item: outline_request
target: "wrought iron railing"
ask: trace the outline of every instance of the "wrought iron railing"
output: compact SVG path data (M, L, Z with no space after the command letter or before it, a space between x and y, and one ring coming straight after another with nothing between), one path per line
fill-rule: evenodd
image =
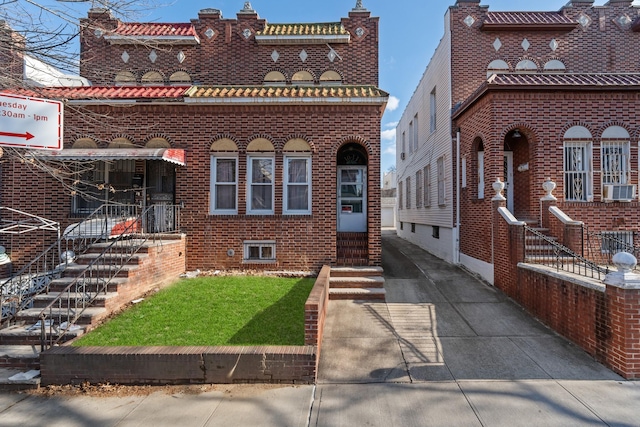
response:
M640 233L636 231L605 231L595 232L591 231L585 226L583 226L583 233L586 237L585 252L588 258L607 266L614 266L612 259L614 255L620 252L627 252L633 255L637 258L640 257L640 245L636 242L640 242Z
M611 271L608 267L599 264L573 251L569 248L559 243L554 239L526 225L524 227L524 247L525 261L529 263L539 264L552 267L559 271L564 271L595 279L602 280Z
M111 240L107 240L106 245L98 255L84 268L72 280L40 313L38 323L40 327L42 350L57 344L64 339L66 335L74 330L78 321L87 310L92 307L97 298L107 293L109 285L118 275L132 258L153 235L143 232L142 226L148 218L153 207L149 207L134 219L126 221L118 236Z
M135 207L115 206L104 205L95 210L83 221L67 227L65 233L39 255L0 285L0 300L1 312L0 323L10 322L18 311L32 306L34 298L41 293L48 291L51 281L59 277L69 263L73 262L73 258L85 253L92 244L102 239L106 231L109 218L119 217L130 212ZM86 233L88 224L90 222L93 233ZM78 238L68 238L76 233Z
M42 293L48 292L50 283L61 276L66 267L77 257L84 254L90 246L101 241L146 235L145 239L150 239L156 243L161 242L160 235L180 233L180 205L154 205L141 212L141 207L137 205L102 205L82 221L68 227L59 239L9 279L0 285L0 302L1 312L0 323L10 322L20 310L32 307L35 297Z

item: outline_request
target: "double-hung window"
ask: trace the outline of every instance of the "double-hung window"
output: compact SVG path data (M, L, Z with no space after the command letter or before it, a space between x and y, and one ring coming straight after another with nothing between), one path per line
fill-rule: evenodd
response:
M274 157L249 156L247 160L248 165L247 200L247 210L249 214L273 214L274 210Z
M238 167L238 161L237 157L224 157L212 156L211 167L211 205L210 212L213 214L237 214Z
M437 158L437 174L438 180L437 184L438 194L438 205L442 206L445 205L445 172L444 157Z
M416 207L418 208L422 207L423 189L423 185L422 170L418 170L416 173Z
M308 156L284 156L284 163L285 168L284 173L284 193L283 197L284 203L284 214L311 214L311 158Z

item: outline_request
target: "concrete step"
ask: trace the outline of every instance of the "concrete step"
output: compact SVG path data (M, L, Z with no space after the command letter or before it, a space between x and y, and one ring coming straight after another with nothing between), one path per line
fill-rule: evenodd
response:
M39 360L40 350L40 345L0 345L0 368L5 368L25 370L39 369L40 364Z
M71 310L72 313L82 311L82 313L76 323L78 325L89 325L94 323L106 316L108 312L104 307L88 307L83 311L80 308L76 310L74 309ZM16 317L16 322L24 323L26 325L34 325L39 319L40 314L42 310L41 308L29 308L31 309L26 309L19 312ZM67 317L68 313L67 309L63 308L53 308L50 315L55 319L59 318L59 316L63 319ZM4 331L0 331L1 334Z
M26 324L16 325L0 330L0 346L12 347L17 346L23 347L28 346L40 346L41 342L41 333L39 328L34 327L35 323L28 323ZM72 329L65 334L61 341L64 342L74 339L84 334L85 328L81 326ZM59 336L57 328L54 328L52 334L47 333L47 339L51 338L53 336L56 340Z
M58 292L50 292L47 294L42 294L35 297L33 306L36 308L45 308L62 293ZM70 292L61 302L63 307L71 306L74 307L75 303L81 301L86 298L86 294ZM92 305L95 307L105 307L109 299L114 298L118 296L117 292L110 292L98 295L94 300Z
M339 267L331 267L331 277L367 277L382 276L384 271L382 267L366 266L343 266Z
M74 281L75 277L65 277L53 280L49 286L50 292L59 292L63 291ZM126 277L116 277L111 279L107 286L107 292L117 292L118 286L122 285L127 284L129 279ZM104 282L100 279L100 283ZM98 281L99 279L94 279Z
M383 288L385 281L384 277L380 276L364 277L334 277L332 273L330 280L330 288Z
M125 257L119 254L105 254L100 257L100 253L93 253L89 252L91 253L86 253L80 256L76 259L76 263L80 265L87 265L99 258L105 261L103 264L110 265L120 265L122 261ZM126 265L136 266L141 264L149 257L145 254L134 254L131 258L127 260Z
M87 265L74 264L76 265L71 265L66 268L63 273L63 277L77 277L81 275L87 269ZM138 265L125 265L120 269L116 275L116 277L128 277L130 272L138 268ZM99 277L102 274L110 274L107 268L105 273L101 272L101 268L92 268L91 274L95 277Z
M41 380L39 370L29 370L10 368L0 368L0 391L15 391L37 389L39 388Z
M329 300L369 300L386 301L386 291L382 288L332 288L329 292Z

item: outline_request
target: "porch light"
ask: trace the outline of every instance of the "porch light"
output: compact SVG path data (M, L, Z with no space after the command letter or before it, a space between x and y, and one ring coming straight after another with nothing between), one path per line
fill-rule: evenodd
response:
M520 138L522 136L520 132L519 133L519 129L515 129L512 134L512 137L515 138Z

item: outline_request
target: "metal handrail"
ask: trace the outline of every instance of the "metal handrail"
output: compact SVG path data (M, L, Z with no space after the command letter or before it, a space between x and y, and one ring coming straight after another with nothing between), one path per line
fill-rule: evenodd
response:
M608 267L600 265L575 252L551 238L524 224L525 261L531 263L549 266L557 269L557 271L564 271L591 278L602 280L610 271ZM532 237L527 244L527 235ZM531 239L535 243L531 245Z
M101 240L102 236L94 237L83 237L75 239L67 239L68 236L81 228L89 221L105 219L104 226L105 232L109 217L112 218L117 211L120 216L124 211L129 212L140 207L128 205L102 205L91 213L85 220L68 227L65 233L39 255L0 285L0 305L1 309L0 322L4 323L12 321L18 311L32 306L33 301L37 295L47 292L51 281L60 277L62 272L72 260L72 257L82 255L94 243ZM102 225L98 231L103 231Z
M149 235L142 230L143 221L153 207L148 208L133 221L128 221L126 227L119 236L110 242L63 291L40 312L39 317L42 350L58 344L66 334L74 328L78 320L87 309L92 306L98 297L107 293L108 286L111 282L147 241Z

